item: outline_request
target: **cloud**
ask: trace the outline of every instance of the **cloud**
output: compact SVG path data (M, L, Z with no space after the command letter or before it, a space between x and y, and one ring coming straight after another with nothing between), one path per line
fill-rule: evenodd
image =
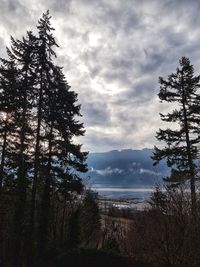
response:
M166 76L175 71L180 57L185 56L189 57L194 65L196 71L200 72L200 53L199 46L200 38L199 17L200 1L161 0L129 0L125 1L117 0L62 0L58 1L54 0L2 0L0 4L1 11L0 24L0 46L1 56L5 57L5 45L9 44L10 34L19 39L29 29L37 30L35 26L42 13L49 9L52 16L52 25L55 29L55 36L60 47L56 50L58 56L57 63L64 67L64 72L69 83L79 96L79 101L82 105L82 119L86 128L86 136L78 140L84 144L84 149L91 151L106 151L114 149L153 147L156 141L154 136L159 127L163 125L160 120L158 113L169 109L168 105L160 104L157 95L159 89L158 76Z
M154 170L142 168L139 166L142 164L133 162L127 169L113 168L112 168L109 166L103 169L96 169L92 167L90 168L89 172L95 174L97 174L101 176L106 176L117 175L124 174L122 175L129 174L146 174L156 176L160 176L163 174L159 172L157 172Z
M158 176L162 175L162 173L156 172L152 170L140 168L140 172L141 174L145 173L143 174L148 174Z
M98 169L91 168L90 172L94 172L102 176L117 174L121 174L125 171L123 170L118 168L114 168L108 167L104 169L102 169L96 170Z

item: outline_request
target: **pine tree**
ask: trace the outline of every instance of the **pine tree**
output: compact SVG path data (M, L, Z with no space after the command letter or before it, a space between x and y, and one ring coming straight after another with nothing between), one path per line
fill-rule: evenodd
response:
M161 76L159 79L160 87L160 91L158 95L161 101L165 101L173 104L176 108L170 113L164 115L160 114L162 121L173 123L178 128L159 129L156 136L157 140L165 142L165 147L160 149L156 147L155 148L153 159L155 160L155 164L166 157L168 167L173 167L170 176L164 180L168 182L177 185L186 181L190 180L192 211L193 215L195 215L196 205L196 197L195 182L197 173L195 161L197 157L197 145L199 141L199 124L200 120L198 98L199 100L198 90L200 87L199 80L200 82L200 76L194 76L194 69L188 58L183 57L179 62L180 66L177 68L176 73L169 75L167 80L164 80Z
M37 62L36 65L37 80L38 86L36 92L36 107L37 111L36 118L36 135L34 163L34 172L32 189L31 212L31 217L30 221L31 227L31 231L34 232L35 219L36 199L37 188L38 180L38 176L40 168L40 148L42 136L41 129L43 120L43 116L45 105L44 101L49 85L51 73L51 69L53 65L52 60L52 56L56 56L55 52L53 51L53 47L57 45L53 36L51 32L54 30L50 24L50 18L49 11L46 12L39 21L39 25L37 26L39 33L39 37L37 38L36 57Z
M1 59L0 76L0 138L1 150L0 173L0 239L0 257L4 260L7 258L12 258L13 252L11 245L13 241L12 235L11 237L13 222L13 217L15 201L15 192L16 188L15 177L16 174L15 169L16 164L15 164L13 155L15 151L16 116L15 116L17 108L17 101L16 94L13 93L18 90L19 76L18 71L14 62L9 60Z
M13 254L11 258L15 266L21 266L26 263L31 266L35 265L36 257L45 255L53 244L52 232L51 228L55 214L53 213L55 204L61 201L62 205L71 200L82 191L83 187L80 173L87 171L86 159L87 153L81 151L81 145L73 143L73 137L85 134L83 124L79 122L80 112L80 107L77 103L77 94L70 88L60 67L56 66L53 60L56 56L54 49L57 45L53 36L49 12L46 12L39 21L38 29L39 35L35 36L30 32L21 40L11 39L11 48L7 49L8 59L1 59L2 64L0 68L0 140L1 150L0 173L0 192L5 189L10 192L12 207L8 216L11 224L9 231L13 237L10 247ZM0 195L0 204L5 203L5 199ZM60 224L59 229L64 227L65 223L64 219Z
M21 266L24 252L23 253L23 248L25 240L25 221L26 221L25 217L27 197L27 193L29 182L29 177L28 173L31 168L31 147L30 145L33 141L33 135L31 123L30 124L32 115L31 111L33 107L33 102L34 98L33 89L35 81L34 63L34 52L35 38L31 32L27 32L27 36L22 39L22 41L11 38L11 49L7 49L8 57L15 62L19 75L18 86L13 94L16 100L15 103L16 107L15 118L15 149L12 154L14 161L16 172L16 205L14 219L14 245L15 257L14 261L16 266Z
M40 235L42 239L38 243L44 248L40 247L40 251L45 251L48 242L47 238L49 229L49 224L51 216L50 212L52 188L57 188L59 195L65 197L67 193L70 198L70 194L80 193L83 187L78 173L87 171L87 167L84 162L88 153L81 152L81 145L76 145L71 142L74 135L78 136L84 134L83 124L75 120L75 116L80 116L80 105L76 105L77 95L69 87L60 68L55 66L53 69L51 80L49 80L48 90L46 92L45 104L44 121L46 124L46 136L42 137L47 139L47 146L43 153L41 164L41 169L44 179L44 186L41 209L42 209L40 224Z
M0 112L1 116L0 117L0 130L1 152L0 175L0 195L3 186L5 188L8 183L9 171L11 163L11 155L13 151L11 145L11 141L13 138L13 134L15 130L15 124L16 120L15 116L16 112L16 95L13 93L19 89L17 89L19 81L19 75L18 71L14 62L9 60L1 59L2 64L0 68Z
M37 119L34 171L32 198L32 213L31 220L33 228L31 228L34 232L34 218L35 200L37 191L38 178L42 187L42 189L39 224L39 239L38 243L40 247L39 251L44 254L48 247L48 234L50 230L50 218L52 218L51 209L51 196L53 191L57 189L60 195L66 190L68 194L76 192L80 193L82 189L82 183L78 173L87 171L87 167L85 163L87 153L81 151L81 145L77 145L72 142L73 136L79 136L84 134L83 124L74 118L81 117L80 110L80 105L76 104L77 100L77 96L67 83L60 67L56 66L53 61L56 55L53 48L57 46L55 39L52 34L53 29L50 23L50 16L48 11L40 20L38 28L39 34L37 48L37 70L38 74L37 82L38 82L36 107L37 109L36 121Z

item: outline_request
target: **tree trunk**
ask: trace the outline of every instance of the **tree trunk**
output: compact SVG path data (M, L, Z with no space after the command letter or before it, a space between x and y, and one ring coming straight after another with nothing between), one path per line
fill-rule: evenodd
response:
M4 170L5 158L6 149L7 141L7 122L8 118L6 118L5 125L5 129L3 137L3 141L2 152L1 158L0 173L0 194L1 194L3 183Z
M183 108L184 124L185 128L186 140L187 151L188 161L190 173L190 180L191 198L191 208L193 217L196 218L196 197L195 180L195 175L194 164L192 159L191 150L190 140L189 133L188 124L186 107L185 105L186 99L184 91L183 80L183 75L182 78L182 85L183 99L182 104Z
M27 66L24 82L24 90L23 101L22 122L20 136L20 142L19 161L19 165L17 181L17 196L15 212L14 229L14 240L15 259L14 259L16 266L21 266L24 258L23 243L24 241L25 243L24 237L22 233L24 232L24 222L26 203L27 186L26 169L26 165L24 156L25 146L26 125L27 107L27 70Z
M48 243L49 231L50 219L51 221L50 214L50 193L51 187L50 189L51 183L51 171L52 151L52 142L53 126L53 122L51 122L51 126L49 134L48 147L49 152L48 153L48 159L46 177L44 188L44 190L42 200L41 210L40 221L40 228L39 247L39 252L41 256L45 256L47 251L48 251Z

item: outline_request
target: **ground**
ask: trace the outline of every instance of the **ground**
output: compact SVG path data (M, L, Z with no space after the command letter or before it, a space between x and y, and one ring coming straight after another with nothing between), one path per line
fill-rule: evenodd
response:
M107 254L106 252L95 250L77 250L61 256L56 259L55 262L55 267L134 267L131 262L124 258L114 255Z

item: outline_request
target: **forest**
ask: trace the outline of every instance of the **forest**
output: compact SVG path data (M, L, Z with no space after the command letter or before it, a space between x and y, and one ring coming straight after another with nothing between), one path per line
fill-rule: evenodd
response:
M51 25L51 17L48 10L39 20L35 31L26 31L21 41L11 36L10 47L6 48L7 58L0 58L0 204L0 267L30 267L99 266L165 267L196 267L200 265L200 200L198 188L199 174L200 112L200 75L196 75L189 58L182 57L175 72L166 78L159 77L160 90L158 94L160 101L168 103L171 111L165 114L160 114L161 120L170 127L157 130L156 137L162 144L154 147L152 158L155 165L164 159L171 170L170 176L164 178L164 189L157 184L148 202L149 207L141 211L123 210L110 206L105 209L100 208L98 199L90 191L86 190L83 177L87 174L88 168L86 162L88 151L83 151L82 144L77 143L77 138L85 134L85 129L81 119L81 106L78 102L78 95L67 82L62 66L58 65L55 52L59 47L54 36L54 29Z

